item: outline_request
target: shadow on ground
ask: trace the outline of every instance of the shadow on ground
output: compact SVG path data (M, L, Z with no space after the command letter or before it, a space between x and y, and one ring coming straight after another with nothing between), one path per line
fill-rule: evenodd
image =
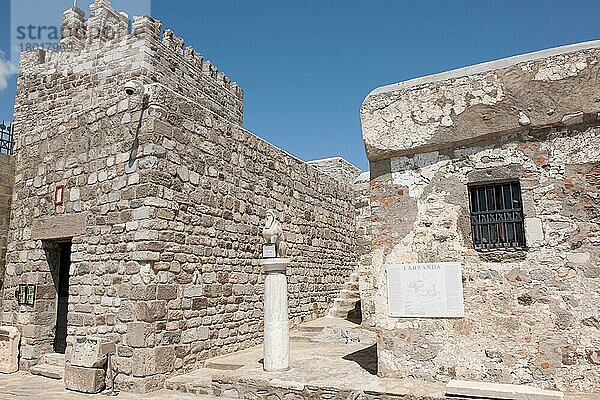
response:
M374 345L368 347L349 354L343 357L344 360L356 362L359 366L368 372L372 375L377 375L378 370L377 367L377 344L372 344Z

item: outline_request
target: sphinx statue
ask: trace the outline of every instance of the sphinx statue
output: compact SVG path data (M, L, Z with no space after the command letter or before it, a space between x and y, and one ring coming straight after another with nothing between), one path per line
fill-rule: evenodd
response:
M286 243L285 245L283 230L281 224L276 217L276 212L273 210L267 210L266 215L266 219L262 234L266 244L276 244L277 256L280 257L284 257L286 252Z

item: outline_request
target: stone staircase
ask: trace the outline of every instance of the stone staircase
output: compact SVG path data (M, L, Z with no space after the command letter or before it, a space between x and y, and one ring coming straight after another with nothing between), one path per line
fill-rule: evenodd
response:
M333 305L329 311L328 315L349 320L357 323L361 322L360 296L359 291L359 275L357 272L353 272L350 276L348 280L344 285L338 297L334 299Z
M319 319L301 324L290 330L290 342L309 343L346 344L355 343L366 343L368 344L377 342L375 332L364 328L358 324L348 320L335 317L328 315Z
M31 374L37 375L53 379L63 379L64 374L65 362L65 355L57 353L48 353L41 356L40 363L30 368L29 370Z

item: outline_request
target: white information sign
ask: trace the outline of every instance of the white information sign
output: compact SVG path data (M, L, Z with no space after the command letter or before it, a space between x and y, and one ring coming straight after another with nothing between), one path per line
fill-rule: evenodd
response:
M461 266L459 262L441 262L437 263L395 264L387 265L387 280L389 315L393 317L464 317L464 305L462 281Z
M263 244L262 251L262 258L276 258L277 256L277 249L276 244Z

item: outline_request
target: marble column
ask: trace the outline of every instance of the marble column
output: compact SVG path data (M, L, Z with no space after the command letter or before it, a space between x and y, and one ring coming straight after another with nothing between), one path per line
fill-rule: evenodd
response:
M265 371L270 372L284 371L289 369L289 329L288 306L288 295L286 271L291 260L283 258L273 258L271 259L262 259L260 262L265 273L264 304L264 339L263 348L264 362L263 367Z

